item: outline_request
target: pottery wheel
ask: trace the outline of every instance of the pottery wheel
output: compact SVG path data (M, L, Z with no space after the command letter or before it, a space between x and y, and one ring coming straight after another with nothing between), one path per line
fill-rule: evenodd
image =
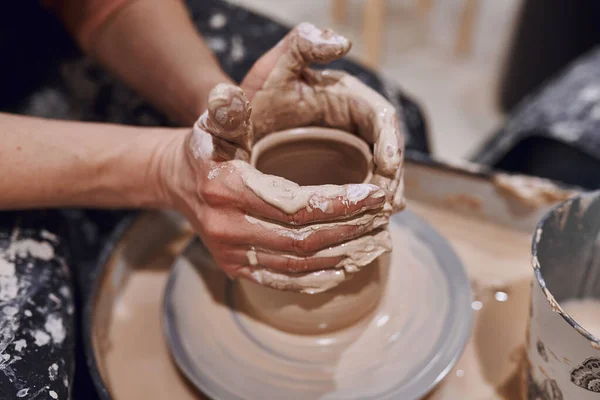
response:
M326 334L314 335L293 334L276 329L247 315L236 303L236 282L231 281L216 267L200 242L193 243L175 263L166 288L164 303L165 332L172 355L184 375L200 390L214 399L367 399L417 399L429 392L448 372L460 356L468 338L471 326L471 294L468 279L461 263L446 240L424 221L411 212L406 211L393 217L389 228L394 242L394 251L366 268L379 268L388 278L376 309L352 326Z

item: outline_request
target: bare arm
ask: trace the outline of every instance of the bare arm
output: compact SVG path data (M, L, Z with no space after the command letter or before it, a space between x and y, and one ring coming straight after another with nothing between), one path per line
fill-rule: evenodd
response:
M97 0L62 0L60 13L84 51L100 62L119 78L176 121L186 126L191 126L197 118L206 108L206 99L211 89L218 83L231 82L230 78L223 72L210 48L205 44L192 22L183 1L179 0L108 0L104 3ZM100 22L93 20L100 18Z
M105 124L75 123L0 114L0 136L3 140L0 150L0 209L64 206L165 208L178 210L189 219L222 268L232 276L242 275L257 280L254 272L262 268L286 272L306 272L342 265L353 262L345 244L339 244L351 239L370 240L379 226L374 217L384 204L383 192L377 186L366 184L334 187L301 187L284 179L265 175L238 160L222 162L219 147L225 143L197 124L193 129L139 128ZM327 209L284 211L258 196L257 185L294 189L309 204L311 198L327 205ZM240 103L232 100L240 93L238 89L228 91L225 106L211 108L204 118L212 128L220 126L215 118L218 112L229 121L236 121ZM321 229L310 230L310 241L298 235L306 224L325 223ZM333 256L320 256L315 253L324 248L335 248ZM278 228L272 229L248 219L248 214ZM254 251L254 246L262 251L253 258L248 258L248 251ZM249 113L249 103L243 100L244 113ZM216 168L220 171L216 176L210 172ZM365 194L357 199L353 193ZM229 133L218 131L227 137ZM385 251L386 245L377 251Z
M243 158L248 146L239 147L239 143L252 138L251 107L241 88L219 84L207 98L211 105L192 129L141 128L102 124L64 122L0 114L0 209L64 206L167 208L178 210L190 220L219 265L231 276L243 276L278 288L322 290L323 277L340 277L337 270L322 271L334 267L354 271L365 259L357 259L352 248L373 242L369 257L390 250L389 235L380 228L388 222L386 192L377 186L370 184L299 186L282 178L265 175L238 159L230 159L227 155ZM315 31L314 27L300 26L287 37L286 41L259 61L246 79L248 90L259 96L265 76L273 85L280 81L265 73L275 65L273 75L280 76L290 75L290 52L295 53L307 28L316 33L307 36L315 42L301 41L303 50L313 54L324 49L321 40L329 44L344 43L337 40L331 41L332 32ZM282 201L289 198L296 199L289 208ZM315 271L316 280L304 280ZM283 52L288 55L277 62ZM262 103L270 106L264 96ZM317 201L319 208L310 207Z
M67 122L9 115L0 113L0 135L2 142L0 149L0 202L0 209L20 209L36 207L71 206L104 207L165 207L158 173L161 151L165 150L185 132L178 130L160 128L152 129L103 124Z

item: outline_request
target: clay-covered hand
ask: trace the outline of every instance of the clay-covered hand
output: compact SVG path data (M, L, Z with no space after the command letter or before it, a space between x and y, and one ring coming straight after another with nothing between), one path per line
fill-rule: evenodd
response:
M164 189L171 204L189 219L218 264L232 277L241 276L275 288L315 292L325 290L344 280L346 273L355 271L390 249L388 232L379 228L388 222L382 211L385 201L385 192L373 184L301 186L279 177L263 174L247 163L252 140L251 112L249 104L241 88L221 83L210 94L207 112L202 115L186 138L185 143L175 143L162 162Z
M388 211L399 211L404 207L403 186L403 160L404 140L398 115L393 105L382 96L354 77L342 71L326 70L319 71L308 68L311 63L327 63L342 57L350 50L351 44L347 39L330 30L321 30L308 23L302 23L292 30L280 43L258 60L242 83L242 87L249 96L252 103L252 121L256 140L270 133L294 127L315 125L335 127L357 134L373 146L375 168L372 182L386 191L388 201L386 205Z

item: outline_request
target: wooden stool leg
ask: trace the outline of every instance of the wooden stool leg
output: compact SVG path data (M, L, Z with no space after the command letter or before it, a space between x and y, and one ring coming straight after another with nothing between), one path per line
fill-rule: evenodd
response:
M463 56L467 55L471 52L473 41L473 33L475 22L479 8L480 2L479 0L466 0L462 12L457 40L455 44L455 54L458 56Z
M332 0L332 19L334 24L340 25L344 23L345 21L347 6L347 0Z
M427 16L430 12L433 7L433 0L418 0L418 5L419 13L423 16Z
M365 56L367 65L373 68L378 67L380 59L382 46L382 36L384 24L385 5L384 0L364 0L363 16L364 20L363 34L363 38L365 49Z

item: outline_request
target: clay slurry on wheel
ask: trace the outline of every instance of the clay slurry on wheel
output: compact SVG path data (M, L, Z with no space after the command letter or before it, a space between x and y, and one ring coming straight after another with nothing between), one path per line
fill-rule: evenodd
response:
M441 379L458 357L467 339L470 326L470 292L467 278L460 262L446 241L425 222L409 211L393 217L390 229L395 250L368 268L377 268L385 283L374 310L359 321L350 321L350 326L323 334L299 333L273 327L258 315L249 314L235 301L236 283L227 280L221 271L214 265L205 249L199 243L190 247L174 265L165 294L165 328L169 347L178 365L190 381L211 397L222 399L243 399L285 397L289 399L320 398L376 399L419 398ZM284 310L293 314L296 310Z

